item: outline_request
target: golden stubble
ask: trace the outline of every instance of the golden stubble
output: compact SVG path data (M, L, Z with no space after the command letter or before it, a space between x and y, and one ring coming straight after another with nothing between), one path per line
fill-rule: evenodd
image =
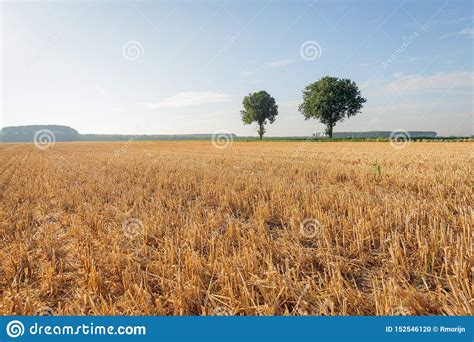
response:
M235 142L227 148L217 149L209 142L118 142L114 143L57 143L47 150L39 150L31 144L0 144L0 314L31 315L51 309L56 315L472 315L472 224L472 142L413 142L404 149L394 149L388 143Z

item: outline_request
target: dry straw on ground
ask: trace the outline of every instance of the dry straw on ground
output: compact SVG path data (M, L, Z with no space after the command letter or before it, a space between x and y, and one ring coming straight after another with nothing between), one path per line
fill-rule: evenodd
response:
M30 144L0 144L0 314L32 315L51 308L55 314L68 315L361 315L426 314L463 315L472 313L472 172L470 168L472 143L413 143L405 149L395 150L387 143L237 143L225 149L214 148L210 142L132 142L122 149L123 143L59 143L43 152ZM308 218L316 221L317 234L305 235L299 224Z

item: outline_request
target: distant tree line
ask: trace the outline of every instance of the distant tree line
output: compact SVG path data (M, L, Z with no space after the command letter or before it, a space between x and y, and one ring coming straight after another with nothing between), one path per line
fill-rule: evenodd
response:
M333 138L389 138L392 132L390 131L367 131L365 132L341 132L333 133ZM437 137L437 132L433 131L408 131L410 138L433 138Z
M80 135L80 141L122 141L135 140L140 141L163 140L208 140L212 139L213 134L186 134L152 135L145 134L135 135L109 134L84 134ZM237 136L232 133L227 133L233 139Z
M79 138L75 140L60 140L63 141L125 141L141 141L172 140L197 140L208 141L212 139L213 134L188 134L166 135L132 135L110 134L79 134ZM369 131L365 132L333 132L333 139L349 139L353 140L362 139L378 139L376 138L388 139L392 131ZM407 131L411 139L426 138L433 139L437 139L437 132L431 131ZM2 135L0 130L0 142L33 142L34 134L30 135L24 135L21 141L18 135L9 135L2 139ZM271 137L267 139L274 141L305 141L309 137L299 136L285 136L283 137ZM238 136L232 133L227 133L233 140L252 141L256 138L249 136ZM316 140L326 141L325 137L315 133L312 138ZM457 139L461 137L454 136L452 137L445 137L442 139ZM41 126L40 129L43 129L49 125Z
M138 135L120 134L80 134L74 129L68 126L46 125L36 125L32 126L15 126L3 128L0 132L0 142L33 142L36 131L47 129L54 133L55 141L63 142L82 141L125 141L134 140L141 141L164 140L210 140L213 135L211 134L187 134L165 135L150 135L142 134ZM232 133L227 134L235 139L236 135Z

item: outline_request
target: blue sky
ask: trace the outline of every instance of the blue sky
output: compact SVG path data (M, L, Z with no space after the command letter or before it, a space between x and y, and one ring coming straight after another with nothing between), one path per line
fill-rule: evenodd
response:
M211 133L217 130L227 130L240 135L256 135L256 126L243 126L240 116L242 98L249 93L264 89L274 96L279 106L279 115L275 123L267 126L267 136L294 136L323 131L323 126L314 120L305 121L297 109L304 86L326 75L349 78L356 81L367 100L362 113L337 125L334 131L396 130L434 130L443 135L471 135L473 126L473 6L472 1L263 1L111 1L1 2L2 27L1 126L35 124L62 124L71 126L84 133L170 134L175 133Z

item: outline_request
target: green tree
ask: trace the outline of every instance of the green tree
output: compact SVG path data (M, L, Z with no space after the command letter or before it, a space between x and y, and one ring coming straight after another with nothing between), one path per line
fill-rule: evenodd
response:
M299 110L304 116L306 121L312 117L317 119L326 126L326 134L331 138L333 134L333 129L337 122L341 122L345 119L358 114L366 101L362 96L355 82L348 79L342 79L327 76L307 86L303 91L303 103L299 105Z
M250 94L244 98L242 103L244 109L240 111L243 123L247 125L256 122L258 125L258 133L261 141L265 130L265 125L268 123L272 124L278 114L278 106L277 106L274 98L270 96L267 92L262 90L262 91L257 92Z

